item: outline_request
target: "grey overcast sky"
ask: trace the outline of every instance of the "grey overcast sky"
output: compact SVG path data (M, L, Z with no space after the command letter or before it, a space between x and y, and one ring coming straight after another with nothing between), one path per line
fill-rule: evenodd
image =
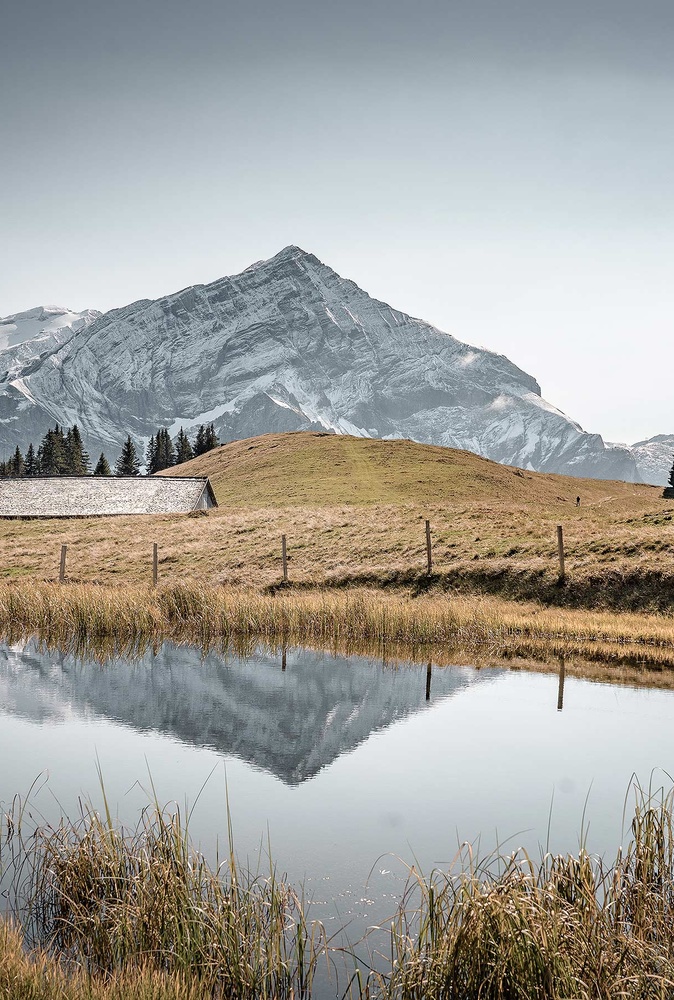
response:
M673 433L674 313L674 3L670 0L354 0L0 0L0 316L45 303L106 309L235 272L291 243L299 244L375 295L468 341L505 354L539 379L545 398L606 440L633 441L659 433Z

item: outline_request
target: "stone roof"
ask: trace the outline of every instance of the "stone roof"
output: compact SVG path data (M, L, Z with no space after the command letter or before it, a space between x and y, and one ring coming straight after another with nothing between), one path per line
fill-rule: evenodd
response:
M0 479L0 517L61 517L169 513L182 513L217 505L209 480L204 478L158 477L84 477L63 477L7 479Z

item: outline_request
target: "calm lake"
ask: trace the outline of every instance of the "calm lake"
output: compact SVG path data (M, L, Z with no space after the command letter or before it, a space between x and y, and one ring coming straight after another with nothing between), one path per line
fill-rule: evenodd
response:
M246 659L167 644L135 661L115 660L104 666L41 650L34 643L0 647L0 808L9 806L15 793L25 794L37 777L32 806L52 822L63 813L76 816L80 797L101 801L96 768L100 763L108 799L121 818L133 824L151 796L150 775L159 801L192 805L191 838L211 857L227 844L227 791L238 857L254 867L266 864L268 838L278 871L304 887L316 904L310 914L335 927L349 923L352 935L392 914L403 888L408 863L427 871L450 863L461 841L479 841L483 853L500 843L508 850L523 846L538 855L541 844L555 851L575 851L584 821L588 850L612 856L624 840L623 813L626 793L633 773L646 785L654 768L674 772L674 693L566 678L560 711L558 675L466 666L439 668L405 664L393 666L362 656L343 656L294 648L282 655L261 651ZM656 785L670 780L658 770Z

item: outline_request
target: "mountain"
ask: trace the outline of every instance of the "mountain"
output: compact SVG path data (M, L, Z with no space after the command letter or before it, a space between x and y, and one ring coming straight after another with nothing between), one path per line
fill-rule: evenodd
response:
M5 385L18 378L25 367L33 363L43 354L50 354L64 344L78 331L83 329L102 314L96 310L86 310L82 312L74 312L64 307L54 306L41 306L11 315L0 319L0 372ZM24 440L19 433L17 440Z
M635 459L640 478L643 482L655 485L666 485L674 462L674 435L658 435L649 439L638 442L631 446L630 450Z
M116 452L129 431L141 447L158 426L169 426L173 434L212 420L223 442L270 431L317 429L374 437L405 438L470 450L494 460L525 468L588 477L638 481L637 463L627 448L606 446L599 434L589 434L541 397L539 383L503 356L471 346L376 299L298 247L290 246L269 260L255 263L240 274L153 300L142 300L98 317L61 344L9 371L0 382L0 446L26 445L40 437L52 422L79 423L92 455L102 448Z
M102 314L96 310L86 310L82 312L73 312L66 307L53 306L41 306L0 319L0 352L32 339L67 331L71 333L83 328ZM64 335L62 342L68 339Z
M304 649L288 649L284 669L282 656L258 650L250 658L241 659L168 643L155 653L147 653L135 660L118 659L104 667L56 652L48 653L32 643L0 648L0 705L6 712L35 722L56 721L78 715L89 719L93 715L114 720L142 732L155 731L194 746L207 746L223 754L231 754L277 776L287 785L299 785L363 743L370 735L478 684L492 682L495 671L477 672L467 667L436 668L432 671L430 696L427 700L427 667L385 667L362 656L347 657Z

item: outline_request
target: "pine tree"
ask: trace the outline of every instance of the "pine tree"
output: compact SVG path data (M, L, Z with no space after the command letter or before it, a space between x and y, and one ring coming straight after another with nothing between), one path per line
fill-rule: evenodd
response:
M102 451L101 453L93 474L95 476L111 476L112 474L108 461L104 453Z
M151 470L153 472L159 472L174 465L176 460L174 446L167 429L162 428L157 431L155 442L155 461Z
M211 450L219 445L219 440L215 431L213 422L211 423L206 431L206 450Z
M24 473L24 459L22 454L18 445L17 444L11 463L11 475L17 478L23 477Z
M39 473L39 468L34 448L31 441L26 454L24 469L24 475L27 477L36 477Z
M66 440L62 430L57 423L54 430L48 430L40 446L39 452L40 460L40 473L47 476L61 475L67 472L68 464L67 455Z
M66 438L66 453L67 473L71 475L81 476L88 475L90 468L90 461L88 455L84 448L78 425L74 424L72 428L68 430Z
M193 456L192 448L188 438L182 427L181 426L176 442L176 453L175 464L178 465L190 460Z
M156 467L157 453L156 440L154 435L152 435L148 444L146 452L146 463L147 473L151 475L157 471Z
M138 476L140 473L140 464L137 455L136 450L130 435L128 435L116 464L115 471L115 476Z
M669 486L673 487L674 489L674 463L670 471L668 482Z
M196 457L202 454L207 450L206 445L206 432L203 424L198 428L193 448L193 455Z

